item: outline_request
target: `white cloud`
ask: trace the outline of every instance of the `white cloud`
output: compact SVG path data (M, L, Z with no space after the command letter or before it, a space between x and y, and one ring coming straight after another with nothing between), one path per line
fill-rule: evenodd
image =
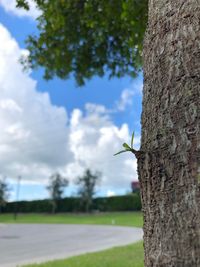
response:
M121 94L120 100L116 102L116 106L115 110L118 111L124 111L127 107L132 105L133 103L133 96L142 93L142 90L143 84L141 80L136 80L131 84L133 85L129 88L124 89Z
M0 24L0 92L0 126L1 130L0 137L0 168L2 173L12 177L22 174L27 179L39 179L50 173L55 167L59 167L65 165L69 157L69 150L66 150L68 140L67 117L65 109L51 105L48 93L40 93L36 91L36 82L26 74L22 72L22 68L18 61L22 51L6 29Z
M98 171L102 172L102 179L101 186L106 190L113 191L124 188L124 192L128 189L132 180L137 177L136 166L136 159L130 154L126 153L114 158L112 155L120 150L124 141L130 141L130 135L128 125L124 123L121 127L117 127L110 118L109 112L104 106L87 103L84 110L74 109L68 120L66 109L52 105L48 93L41 93L36 90L37 83L28 74L23 72L21 66L18 61L19 56L24 53L6 29L0 24L0 93L0 165L1 175L5 175L9 178L15 178L21 174L23 183L37 183L44 184L53 172L58 171L73 182L79 174L80 176L87 167L94 171ZM139 143L139 137L135 137L136 147Z
M16 0L0 0L0 6L2 6L7 13L10 13L19 17L29 17L33 19L35 19L40 15L40 11L37 8L34 1L30 0L28 0L29 5L30 9L31 10L27 11L22 8L17 8L16 5Z
M0 108L3 109L7 110L9 113L9 111L13 112L11 111L16 112L22 112L22 110L13 99L4 99L0 101Z
M108 190L106 195L109 197L115 196L116 195L114 191L110 190Z
M99 106L97 106L96 111L91 112L87 110L85 117L80 110L75 110L72 114L69 126L70 130L69 140L70 148L73 153L75 161L69 166L67 166L67 172L74 178L78 175L80 175L85 168L91 168L99 171L103 173L102 184L105 187L111 187L120 189L122 187L128 188L131 180L135 177L137 177L136 168L136 161L133 156L128 153L114 158L113 154L120 150L124 141L129 141L131 137L129 133L128 125L124 124L120 127L115 126L107 114L99 113Z
M126 89L122 92L121 97L121 98L119 102L117 102L117 108L119 111L123 111L125 110L127 106L131 105L133 100L132 99L133 95L135 94L133 90L129 89Z

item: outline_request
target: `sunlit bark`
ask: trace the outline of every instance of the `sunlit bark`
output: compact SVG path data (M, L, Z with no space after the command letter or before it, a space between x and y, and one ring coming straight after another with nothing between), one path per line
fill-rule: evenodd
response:
M200 261L200 0L149 0L149 21L144 43L144 89L142 123L142 137L141 154L138 160L138 168L141 185L141 189L144 217L144 233L145 267L200 267Z

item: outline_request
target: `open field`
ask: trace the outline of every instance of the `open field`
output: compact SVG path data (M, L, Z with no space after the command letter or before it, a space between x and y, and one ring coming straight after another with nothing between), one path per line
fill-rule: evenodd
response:
M107 213L85 214L58 214L54 215L44 214L19 214L16 221L14 219L13 214L6 214L0 215L0 223L43 223L48 224L46 223L55 224L87 224L108 225L131 226L138 227L142 227L143 219L142 221L142 216L141 212L115 212L111 213Z
M118 247L100 252L94 253L89 253L84 255L68 258L70 259L53 261L42 264L38 264L28 265L25 267L68 267L66 266L73 267L143 267L143 247L142 242L138 242L138 243L131 245L120 247Z

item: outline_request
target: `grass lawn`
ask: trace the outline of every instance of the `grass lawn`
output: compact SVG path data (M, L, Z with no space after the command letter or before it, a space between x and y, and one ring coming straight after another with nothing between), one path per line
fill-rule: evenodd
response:
M44 223L71 224L89 224L110 225L133 226L138 227L142 227L142 223L143 221L141 212L110 212L108 213L86 214L58 214L54 215L44 214L19 214L16 221L14 220L13 215L14 214L6 214L0 215L0 223Z
M79 256L69 258L65 260L61 260L51 261L46 263L40 264L35 264L25 266L27 267L143 267L143 247L142 242L138 242L138 243L131 245L120 247L118 247L107 250L100 252L94 253L90 253Z
M138 227L142 227L143 220L141 212L112 212L107 213L87 214L58 214L54 215L44 214L19 214L16 222L11 214L6 214L0 215L0 223L36 223L79 224L88 224L111 225L131 226ZM49 262L42 264L36 264L28 265L28 267L94 267L143 267L143 249L142 242L140 242L135 244L121 247L114 248L100 252L94 253L89 253L84 255L72 257L64 260L58 260Z

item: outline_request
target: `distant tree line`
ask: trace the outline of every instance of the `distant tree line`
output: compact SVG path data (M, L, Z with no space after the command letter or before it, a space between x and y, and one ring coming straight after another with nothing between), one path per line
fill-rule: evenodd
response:
M8 186L5 180L0 180L0 211L5 212L16 212L16 205L19 212L25 213L32 212L45 212L49 213L64 212L81 212L104 211L124 211L141 210L141 204L139 192L132 194L123 196L103 197L95 198L96 191L96 187L100 182L101 173L97 172L93 173L90 169L86 169L82 176L78 177L75 182L78 187L77 196L75 197L67 197L63 198L65 189L69 184L68 179L63 177L60 173L56 173L49 177L49 182L46 188L49 193L50 199L29 201L18 201L6 203L8 195Z
M103 197L98 197L93 199L93 202L91 207L91 211L96 212L105 212L128 211L141 211L141 202L139 193L133 193L126 195L121 196ZM18 201L18 213L52 213L52 204L48 198L44 200L24 201ZM81 197L66 197L57 201L57 213L74 212L86 212L85 206L82 205ZM2 212L7 213L11 213L15 211L15 202L8 202L7 205L2 208Z

